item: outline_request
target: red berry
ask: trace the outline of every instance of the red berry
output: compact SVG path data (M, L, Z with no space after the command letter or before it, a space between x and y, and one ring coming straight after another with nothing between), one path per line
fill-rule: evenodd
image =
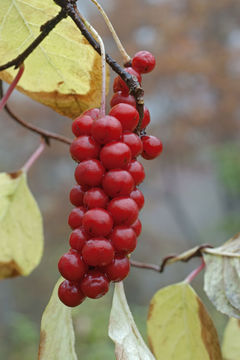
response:
M142 164L136 160L132 160L128 166L127 165L126 170L130 173L134 180L136 186L137 185L144 181L145 175L145 173L144 168Z
M91 130L93 122L93 118L87 115L83 115L78 117L73 121L72 126L72 131L75 136L78 137L82 135L91 135Z
M80 185L75 185L71 190L69 196L70 202L75 206L79 206L83 205L83 198L84 194L87 189L88 188Z
M93 186L97 186L101 184L102 178L104 174L105 170L102 165L100 161L93 159L89 160L86 160L80 163L77 167L75 171L75 178L78 184L83 185Z
M96 120L99 116L100 109L98 108L94 108L87 110L81 115L86 115L90 116L93 120Z
M121 91L123 94L128 95L129 93L129 89L127 85L123 79L119 76L117 76L114 80L113 86L113 90L115 93L119 91ZM140 84L141 84L142 79L140 74L131 67L129 67L124 70L129 73L135 76Z
M87 233L94 237L99 236L106 236L111 232L113 225L113 221L111 215L106 211L107 210L95 208L97 209L92 209L86 212L83 218L83 226Z
M152 71L154 69L155 65L155 58L150 52L146 51L138 51L134 56L132 60L132 67L137 71L140 73L148 73Z
M139 210L140 211L144 205L144 198L143 194L140 190L136 188L136 189L133 190L130 194L130 198L131 198L137 203Z
M109 171L108 171L104 177L103 178L102 185L105 192L111 197L122 196L126 196L130 194L134 187L134 181L130 173L125 170L118 169L114 169Z
M89 209L96 208L106 208L109 199L105 192L104 192L102 188L92 188L86 192L84 196L83 201L84 205Z
M79 281L87 270L87 266L83 261L79 253L75 250L70 250L69 252L64 254L60 259L58 263L58 265L59 271L64 278L71 281Z
M121 226L115 226L113 230L110 238L115 249L119 252L121 252L127 254L132 252L136 247L137 243L137 239L136 234L132 228L131 227Z
M82 224L82 220L84 215L86 211L86 209L84 207L80 206L81 207L77 207L72 210L69 216L68 221L69 226L73 229L75 229L81 226Z
M134 158L141 154L142 152L143 147L142 142L139 136L133 132L127 131L123 133L122 140L125 144L127 144L131 151L132 157L133 158Z
M113 169L122 168L128 165L131 159L131 151L130 149L125 143L121 142L112 142L110 143L105 145L102 149L100 153L100 159L103 165L106 169Z
M104 270L109 280L112 281L117 282L123 280L128 274L130 270L130 263L128 257L122 256L116 256L113 262L105 267L104 266Z
M144 108L144 115L141 125L140 129L145 129L150 122L151 118L150 117L150 113L147 107L145 105Z
M85 160L93 158L98 158L99 153L100 149L100 145L90 136L84 135L74 139L70 147L70 152L74 160L79 162Z
M150 160L156 158L162 151L162 149L163 147L161 142L157 137L153 136L143 136L141 139L143 143L143 151L141 155L144 158L148 160Z
M139 237L141 233L142 229L142 225L140 220L138 218L131 226L132 228L135 232L137 237Z
M102 117L94 121L92 128L92 135L96 141L100 143L101 144L105 144L111 141L119 140L122 134L122 126L119 120L112 116L107 116L109 115Z
M121 123L122 125L123 131L128 130L133 131L136 127L138 123L139 119L139 115L138 112L135 107L132 106L128 104L122 103L120 103L116 105L110 110L109 115L116 117Z
M78 306L79 305L84 301L85 297L82 292L80 288L80 284L74 283L67 280L64 280L60 285L58 289L58 296L62 303L63 303L67 306L72 307Z
M72 249L74 249L78 251L81 251L84 245L88 239L89 238L87 234L83 228L81 227L74 229L71 234L69 239L69 243Z
M85 296L89 297L90 298L96 299L101 297L107 293L109 288L109 281L105 275L102 272L94 270L90 270L85 276L81 283L81 289Z
M82 250L82 255L85 262L87 264L90 266L104 266L109 264L113 261L114 255L114 250L109 240L104 239L106 238L98 237L100 238L89 239L91 240L87 241Z
M117 197L110 201L110 202L107 209L111 213L115 225L124 225L129 226L133 224L136 220L138 216L138 207L135 201L128 197Z
M112 96L112 98L110 102L110 106L112 107L120 103L125 103L133 106L136 107L136 102L135 98L131 95L125 95L120 91L116 93Z

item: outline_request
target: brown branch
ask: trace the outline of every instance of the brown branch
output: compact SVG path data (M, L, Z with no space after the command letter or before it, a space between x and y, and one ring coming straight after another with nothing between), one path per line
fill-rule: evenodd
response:
M132 266L138 268L147 269L155 271L159 273L161 272L161 267L162 266L148 263L143 263L138 261L132 260L130 260L131 267Z

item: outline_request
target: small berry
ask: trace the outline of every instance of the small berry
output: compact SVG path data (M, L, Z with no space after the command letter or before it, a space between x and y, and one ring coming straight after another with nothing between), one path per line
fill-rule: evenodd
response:
M109 115L102 117L94 121L92 128L92 135L97 142L101 144L106 144L112 141L114 141L119 140L122 134L122 126L119 120L112 116L107 116Z
M103 178L102 184L103 188L107 195L111 197L122 196L127 196L130 194L134 187L134 181L130 173L125 170L118 169L114 169L109 171L108 171Z
M80 251L81 251L84 245L88 239L89 238L87 234L83 228L81 227L74 229L71 234L69 240L70 247L75 250Z
M113 221L111 215L107 210L101 209L95 208L97 209L92 209L86 212L83 218L83 226L86 232L92 236L94 237L101 236L106 236L111 232L113 225Z
M150 52L146 51L138 51L134 56L132 60L132 66L134 69L135 70L140 73L148 73L152 71L154 69L155 65L155 58Z
M94 270L90 270L85 276L82 281L81 284L81 289L85 296L89 297L90 298L96 299L101 297L107 293L109 288L109 281L105 275L102 272Z
M135 201L128 197L117 197L110 201L108 208L107 208L111 215L112 215L113 219L115 225L124 225L129 226L133 224L137 219L138 215L138 207Z
M110 143L105 145L102 149L100 153L100 159L103 165L106 169L113 169L122 168L128 165L131 159L131 151L129 147L125 143L121 142L112 142Z
M144 159L150 160L156 158L162 151L163 147L161 142L157 137L153 136L144 136L141 138L143 145L143 151L141 155Z
M86 115L90 116L93 120L96 120L99 116L100 109L98 108L94 108L87 110L81 115Z
M109 199L105 192L104 192L102 188L92 188L86 192L83 198L83 202L85 206L89 209L96 208L106 208Z
M109 280L112 281L116 282L121 281L125 278L126 278L130 270L130 263L128 257L123 256L119 255L120 256L116 256L113 262L105 267L104 266L104 271L106 274Z
M88 188L80 185L75 185L71 190L69 196L70 202L75 206L79 206L83 205L83 198L85 191L87 191Z
M82 206L74 208L72 211L71 211L69 216L68 221L69 226L73 229L75 229L81 226L82 224L82 220L84 215L86 211L86 209Z
M135 232L137 237L139 237L141 233L142 229L142 225L140 220L138 218L131 226L132 228Z
M83 294L80 288L80 284L68 281L69 280L64 280L60 285L58 289L58 296L62 303L64 303L66 306L73 307L80 305L84 300L86 298Z
M74 139L70 147L70 152L73 159L78 162L85 160L94 158L98 158L98 157L100 150L100 145L90 136L84 135Z
M83 115L78 117L73 121L72 126L72 131L75 136L78 137L82 135L91 135L91 132L93 121L92 117L91 117L87 115Z
M102 178L104 174L105 170L102 165L100 161L93 159L89 160L86 160L80 163L77 167L75 171L75 178L78 184L83 185L93 186L97 186L101 184Z
M144 115L141 125L140 130L141 128L141 130L146 128L150 122L151 118L150 117L150 113L147 107L145 105L144 108Z
M136 160L132 160L128 166L127 165L126 170L130 173L134 180L136 186L137 185L144 181L145 175L145 173L144 168L142 164Z
M69 250L69 252L64 254L60 259L58 263L58 265L59 271L64 278L71 281L79 281L87 270L87 266L83 261L79 253L75 250Z
M113 246L112 246L110 241L102 237L98 237L100 238L96 238L88 240L84 246L82 250L82 254L84 262L90 266L104 266L109 264L113 261L114 255L114 251Z
M130 198L131 198L137 203L139 210L139 211L143 208L144 204L144 198L143 194L140 190L136 188L136 189L133 190L130 194Z
M131 253L136 247L137 243L137 239L135 231L130 227L122 226L117 226L115 227L114 227L110 238L113 245L116 250L117 251L122 253L127 254Z
M128 95L129 93L129 89L127 85L123 79L119 76L117 76L114 80L113 86L113 90L115 93L119 91L121 91L123 94ZM142 79L140 73L135 70L131 67L129 67L125 69L125 71L136 77L139 83L141 84Z
M127 144L131 151L132 157L133 158L134 158L141 154L143 149L142 141L138 135L132 132L128 131L125 131L122 137L122 141L126 144Z
M136 102L135 98L131 95L122 95L124 94L120 91L116 93L112 96L112 98L110 102L110 106L113 107L118 104L121 103L125 103L133 106L136 107Z
M123 131L128 130L133 131L136 127L138 123L139 119L139 115L138 112L135 107L132 106L128 104L122 103L120 103L116 105L110 110L109 115L116 117L121 123L122 125Z

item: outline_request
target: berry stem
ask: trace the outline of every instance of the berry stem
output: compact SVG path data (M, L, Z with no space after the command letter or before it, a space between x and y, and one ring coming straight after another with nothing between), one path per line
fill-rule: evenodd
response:
M27 173L28 171L40 156L45 148L45 143L43 139L42 138L40 145L38 147L22 167L22 171Z
M194 270L185 278L184 282L188 283L189 284L193 281L198 274L203 270L205 266L205 263L202 257L202 261L201 265Z
M118 48L123 58L124 65L130 62L131 61L131 57L128 55L119 38L113 26L106 13L102 7L98 2L97 0L91 0L96 6L103 17L105 22L109 29Z
M6 93L3 97L0 102L0 110L2 110L6 104L10 96L15 88L21 77L24 71L24 66L23 63L20 67L16 76L10 85Z

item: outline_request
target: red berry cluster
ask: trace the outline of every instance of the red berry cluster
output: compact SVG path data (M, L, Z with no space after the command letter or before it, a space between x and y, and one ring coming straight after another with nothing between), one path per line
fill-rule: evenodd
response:
M77 183L70 192L70 201L75 207L69 215L68 223L72 230L69 241L71 249L60 258L58 265L60 273L65 279L59 287L59 298L65 305L73 307L81 304L86 297L97 299L107 293L111 281L115 282L123 280L129 274L130 266L128 255L136 248L137 238L141 232L141 224L138 215L144 204L144 198L142 193L137 187L145 178L144 168L136 158L140 155L146 159L152 159L159 155L162 150L162 143L155 136L145 136L139 137L134 131L139 123L139 115L132 101L125 83L118 77L114 80L115 103L108 115L101 117L98 109L91 109L73 121L72 128L73 133L76 137L70 147L71 156L78 164L75 171L75 178ZM141 74L151 71L155 64L154 56L145 51L135 54L131 66L126 70L136 76L141 83ZM149 111L145 108L145 114L142 125L142 129L146 127L150 120ZM128 101L122 101L125 97Z

